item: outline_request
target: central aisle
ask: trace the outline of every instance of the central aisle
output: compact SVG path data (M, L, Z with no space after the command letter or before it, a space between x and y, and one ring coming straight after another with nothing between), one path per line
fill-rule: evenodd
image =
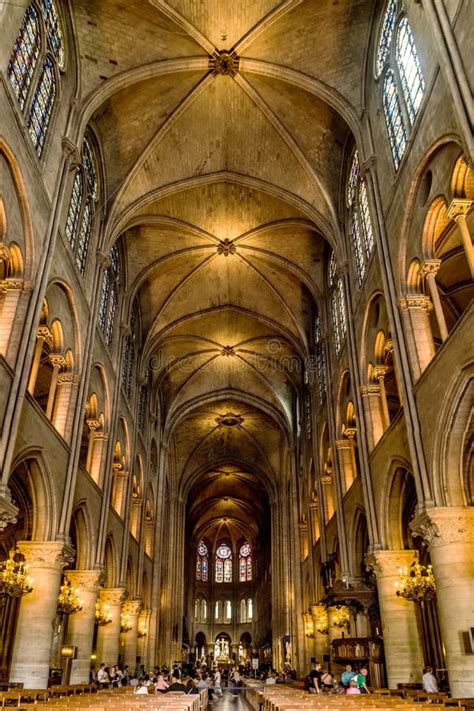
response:
M222 698L209 704L209 708L213 711L247 711L252 708L245 698L243 693L237 696L233 696L231 692L224 689Z

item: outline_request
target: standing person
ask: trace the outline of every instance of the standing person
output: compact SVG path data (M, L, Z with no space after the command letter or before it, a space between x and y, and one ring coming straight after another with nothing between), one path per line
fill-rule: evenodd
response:
M314 694L321 694L321 663L313 663L313 667L309 674L309 683L308 687L309 693Z
M422 678L423 684L423 690L428 693L438 693L438 683L436 678L433 673L433 669L430 665L424 668L423 679Z
M345 688L349 687L350 682L356 675L355 671L353 669L352 665L348 664L347 666L346 664L345 670L342 674L341 677L341 681Z
M220 671L217 667L214 672L214 677L213 679L216 696L221 697L223 693L222 690L222 682L221 673Z
M356 676L355 678L357 682L357 686L360 690L361 694L370 694L369 690L367 686L367 676L368 672L367 668L363 667Z
M100 663L99 669L97 673L97 683L101 686L99 687L104 688L109 682L109 677L107 668L106 668L104 663Z

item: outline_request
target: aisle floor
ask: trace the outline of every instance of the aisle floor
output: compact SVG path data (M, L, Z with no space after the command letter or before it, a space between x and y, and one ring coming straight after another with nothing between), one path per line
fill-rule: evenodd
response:
M247 711L252 708L248 702L244 698L243 694L239 694L239 696L235 697L230 692L223 689L223 694L222 698L209 704L210 711Z

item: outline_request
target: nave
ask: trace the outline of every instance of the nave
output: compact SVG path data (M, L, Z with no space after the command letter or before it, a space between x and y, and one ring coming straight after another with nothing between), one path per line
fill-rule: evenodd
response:
M367 670L369 687L423 691L425 669L432 668L436 689L459 698L474 697L474 247L474 194L470 37L474 7L468 0L198 0L23 0L0 4L0 683L7 688L87 684L102 665L145 676L157 667L206 665L224 675L230 668L295 676L300 685L316 660L338 677L348 665Z

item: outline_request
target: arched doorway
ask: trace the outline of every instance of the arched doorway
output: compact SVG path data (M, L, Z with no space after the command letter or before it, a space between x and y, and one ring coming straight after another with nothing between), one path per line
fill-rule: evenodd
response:
M231 639L230 635L222 631L215 639L214 650L214 662L220 665L225 665L229 664L232 660L231 651Z

